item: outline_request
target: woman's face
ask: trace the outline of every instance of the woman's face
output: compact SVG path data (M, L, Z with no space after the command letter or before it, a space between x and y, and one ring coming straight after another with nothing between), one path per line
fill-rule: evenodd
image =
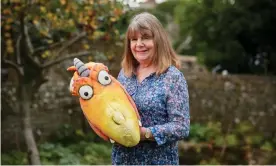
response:
M155 47L152 34L149 30L145 30L142 32L136 32L134 36L130 38L130 45L132 53L137 61L141 64L150 64L155 51Z

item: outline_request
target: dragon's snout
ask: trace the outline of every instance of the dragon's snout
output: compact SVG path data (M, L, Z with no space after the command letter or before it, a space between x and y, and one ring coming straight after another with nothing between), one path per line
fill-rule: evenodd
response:
M140 139L138 134L139 134L135 129L136 125L133 125L132 119L125 118L123 114L119 111L118 110L114 110L111 117L112 120L109 122L114 123L109 125L109 130L112 130L115 131L113 135L109 135L114 139L110 139L111 143L117 142L122 144L128 147L134 146L139 143L139 139ZM139 120L138 124L141 124ZM112 133L110 131L108 132Z
M105 125L104 129L108 134L109 132L109 137L116 142L122 144L127 147L134 146L139 143L140 139L140 131L139 127L141 126L141 122L140 121L135 114L129 111L132 109L133 109L129 103L119 97L119 98L114 99L114 96L109 98L105 96L112 96L110 93L109 95L105 95L104 94L105 98L100 100L106 104L101 104L107 106L100 111L105 113L107 119L108 119ZM120 94L118 91L116 94ZM135 113L135 110L132 110L134 113Z
M121 124L125 123L126 120L122 113L117 111L114 111L112 118L112 120L113 120L115 124L119 125L123 125Z

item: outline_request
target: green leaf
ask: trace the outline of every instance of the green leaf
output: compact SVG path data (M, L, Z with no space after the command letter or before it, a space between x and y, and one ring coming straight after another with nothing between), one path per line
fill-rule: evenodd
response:
M233 134L229 134L231 135L227 135L226 138L227 144L230 146L237 146L239 143L237 136Z
M255 144L260 144L263 139L263 136L259 134L256 134L252 136L252 143Z
M200 147L196 147L196 151L197 153L201 153L201 149L202 150Z
M261 147L260 149L263 150L268 151L272 151L273 150L273 146L270 142L266 141Z
M220 146L224 145L225 141L224 143L224 137L222 136L217 136L214 141L214 142L216 146Z
M253 129L253 127L250 122L243 122L239 124L237 128L237 131L240 133L244 134L246 132L252 131Z
M220 164L218 160L216 158L212 158L209 163L211 165L219 165Z
M40 154L41 158L51 158L52 157L52 153L50 152L45 151L41 151Z
M55 145L51 143L43 143L45 144L41 144L40 147L39 145L40 149L45 150L51 150L55 148Z
M76 135L84 137L82 136L86 136L85 135L81 129L79 129L75 131Z

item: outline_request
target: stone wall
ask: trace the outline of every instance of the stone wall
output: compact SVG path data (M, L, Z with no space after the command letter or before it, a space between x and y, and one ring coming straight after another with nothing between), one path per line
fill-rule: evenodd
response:
M212 75L208 73L199 73L196 75L187 73L186 75L189 87L190 101L192 121L204 121L213 120L220 121L226 127L232 122L238 123L243 120L249 120L258 129L266 133L276 133L276 128L274 124L274 120L276 116L276 77L255 76L241 75L229 75L231 76Z

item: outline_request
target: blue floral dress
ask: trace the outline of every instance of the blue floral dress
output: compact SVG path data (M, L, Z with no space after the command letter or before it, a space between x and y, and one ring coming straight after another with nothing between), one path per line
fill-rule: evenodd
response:
M128 148L115 143L112 149L112 164L115 165L177 165L179 164L178 149L177 141L186 137L189 135L190 122L189 105L189 98L187 84L183 75L175 66L170 66L166 71L166 72L158 76L154 73L145 78L140 84L134 74L132 77L126 77L121 69L120 74L119 72L118 80L125 88L134 101L141 117L142 125L150 129L156 141L142 141L134 147Z

